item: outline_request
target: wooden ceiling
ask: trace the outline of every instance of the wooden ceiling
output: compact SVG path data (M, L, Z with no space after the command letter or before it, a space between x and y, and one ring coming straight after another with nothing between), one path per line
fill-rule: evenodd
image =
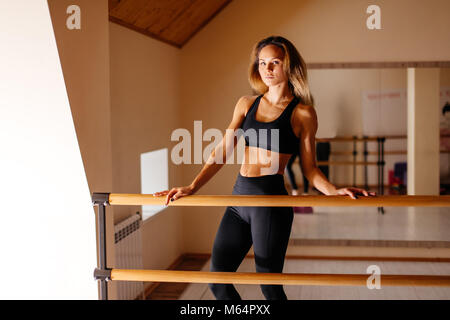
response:
M109 0L109 20L128 28L177 47L180 48L190 40L193 36L219 13L232 0Z

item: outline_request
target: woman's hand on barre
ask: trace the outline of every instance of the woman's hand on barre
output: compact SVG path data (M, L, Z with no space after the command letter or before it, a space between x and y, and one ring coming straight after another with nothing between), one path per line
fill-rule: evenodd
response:
M191 186L186 186L184 187L177 187L170 189L172 190L167 190L159 192L155 192L152 196L160 196L167 195L165 203L165 206L167 206L169 202L169 201L173 201L176 200L181 197L193 194L195 189Z
M334 195L348 195L353 199L357 199L357 195L370 196L376 196L376 192L373 192L367 191L363 189L352 187L348 187L344 188L341 188L336 190L336 194Z

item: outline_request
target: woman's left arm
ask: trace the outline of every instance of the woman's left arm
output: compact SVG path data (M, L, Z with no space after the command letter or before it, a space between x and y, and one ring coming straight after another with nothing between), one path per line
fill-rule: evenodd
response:
M356 195L361 194L365 196L376 195L376 192L369 192L363 189L351 187L343 188L339 189L329 182L325 176L317 166L316 161L316 146L315 137L317 132L318 126L317 116L314 108L310 106L303 106L299 108L296 114L296 121L300 126L300 164L304 175L313 186L325 195L349 195L351 198L356 199Z

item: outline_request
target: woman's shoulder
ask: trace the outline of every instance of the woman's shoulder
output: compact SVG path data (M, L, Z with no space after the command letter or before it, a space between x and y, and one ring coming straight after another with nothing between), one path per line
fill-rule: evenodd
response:
M247 95L240 97L238 101L238 105L240 105L245 116L258 96L259 95Z
M295 117L307 118L315 116L316 114L315 108L313 106L304 104L300 102L298 102L293 111Z
M302 104L300 101L295 107L292 114L292 122L291 122L293 127L296 132L302 127L317 123L317 116L315 108L313 106Z
M240 97L239 101L241 101L245 103L253 103L258 96L259 95L245 95L241 97Z

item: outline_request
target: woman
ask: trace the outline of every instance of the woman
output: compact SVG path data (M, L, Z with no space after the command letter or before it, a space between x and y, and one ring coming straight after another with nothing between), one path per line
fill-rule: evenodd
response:
M246 135L244 158L232 194L241 195L288 195L284 183L284 170L292 154L300 150L302 169L304 174L313 186L326 195L348 195L355 200L358 193L367 196L376 194L352 187L338 189L328 181L316 166L315 157L315 137L318 125L312 97L308 87L306 66L302 58L292 43L283 37L272 36L258 42L253 48L249 72L249 82L259 96L244 96L237 102L232 119L222 143L213 151L207 163L190 185L155 193L155 196L167 195L165 204L198 191L223 165L230 150L237 146L238 136L231 134L239 129L248 132L258 133L260 129L277 130L278 142L268 132L269 139L251 139ZM235 272L252 245L255 253L256 272L281 273L292 225L293 215L293 207L243 207L231 206L226 209L215 238L212 253L210 271L215 272ZM241 299L233 284L209 284L210 288L217 299ZM260 285L266 299L287 299L282 285ZM247 161L256 156L258 161Z

